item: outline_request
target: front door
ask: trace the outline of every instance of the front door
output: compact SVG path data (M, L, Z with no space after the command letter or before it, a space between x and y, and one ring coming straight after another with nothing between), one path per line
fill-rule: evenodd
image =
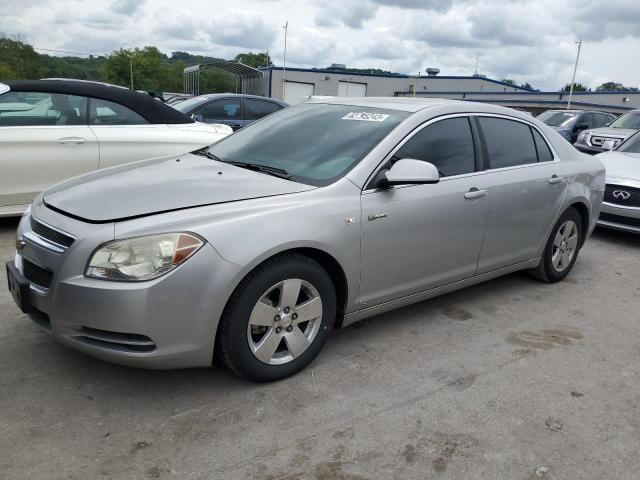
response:
M409 185L380 190L364 190L362 197L362 238L361 307L364 308L473 276L476 272L478 259L482 244L488 212L487 190L488 182L486 174L477 170L476 149L469 119L463 116L445 119L429 124L412 135L394 154L391 161L403 158L411 158L428 161L437 167L441 176L440 183L428 185Z

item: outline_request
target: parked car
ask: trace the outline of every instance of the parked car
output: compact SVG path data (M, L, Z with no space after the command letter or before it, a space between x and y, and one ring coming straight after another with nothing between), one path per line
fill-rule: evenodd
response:
M580 151L593 154L605 152L617 146L630 136L640 129L640 109L636 109L628 112L621 116L607 127L590 130L585 130L580 133L574 145ZM608 142L608 146L604 145Z
M602 209L598 222L599 226L636 233L640 233L640 133L636 132L613 151L599 154L598 157L606 167L606 187Z
M96 82L50 79L30 81L11 81L0 85L0 179L0 216L20 215L37 194L53 184L74 176L111 166L139 160L177 155L205 147L232 133L228 126L197 123L188 117L148 95L130 91L124 88Z
M19 224L16 258L7 264L10 290L21 309L63 343L100 358L132 366L164 368L210 366L214 352L238 374L257 381L277 380L299 371L319 353L333 327L349 325L358 320L518 270L528 270L543 282L559 282L569 273L584 242L596 224L604 191L605 171L598 158L581 154L544 124L525 114L494 105L436 99L396 98L337 98L311 101L279 111L201 151L171 159L142 162L81 177L54 187L38 197Z
M548 110L538 115L538 119L551 127L572 144L575 143L580 132L585 130L608 126L617 118L613 115L605 112L578 110Z
M265 116L287 107L286 103L274 99L257 96L236 94L210 94L194 97L172 105L174 108L200 122L209 123L216 123L228 125L235 131Z

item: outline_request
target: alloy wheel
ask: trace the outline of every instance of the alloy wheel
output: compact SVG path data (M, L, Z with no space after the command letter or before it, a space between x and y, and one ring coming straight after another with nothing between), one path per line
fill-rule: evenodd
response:
M570 266L576 252L578 244L578 225L572 220L568 220L560 226L556 234L554 240L552 258L552 265L557 272L562 272Z
M264 363L272 365L281 365L292 361L304 353L314 340L320 328L323 312L322 301L317 289L310 283L301 279L287 279L272 286L263 294L255 305L249 318L247 329L247 337L250 349L256 358Z

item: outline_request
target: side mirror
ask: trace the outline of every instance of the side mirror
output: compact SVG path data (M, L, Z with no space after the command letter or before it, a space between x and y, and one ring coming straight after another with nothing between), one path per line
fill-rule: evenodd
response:
M202 114L192 114L191 117L194 121L199 122L204 122L204 118Z
M576 131L580 131L588 129L589 127L587 123L580 123L576 125L575 129Z
M439 182L440 176L437 168L432 163L414 159L405 158L397 161L390 169L384 172L383 183L387 186L411 184L431 184Z

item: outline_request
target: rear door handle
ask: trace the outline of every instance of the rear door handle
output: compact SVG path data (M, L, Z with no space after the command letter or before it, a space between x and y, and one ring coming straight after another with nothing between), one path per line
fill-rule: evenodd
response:
M554 174L553 176L549 178L549 184L558 184L563 182L564 178L565 177L560 177Z
M480 198L486 196L488 194L487 190L480 190L475 187L474 187L464 194L464 198L470 200Z
M86 139L81 137L63 137L65 138L60 138L57 143L64 144L81 144L85 143Z

